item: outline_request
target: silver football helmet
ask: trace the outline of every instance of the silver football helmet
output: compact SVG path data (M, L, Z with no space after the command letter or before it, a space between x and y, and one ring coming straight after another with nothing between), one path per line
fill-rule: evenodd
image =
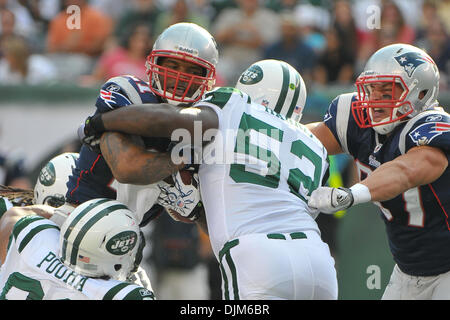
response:
M126 280L132 272L136 271L142 257L142 252L145 242L133 213L123 204L115 200L99 198L84 202L73 210L61 227L60 235L61 261L76 272L89 277L102 277L107 276L122 281Z
M268 59L255 62L242 73L237 82L235 87L249 95L252 101L265 106L286 117L300 122L306 100L307 93L305 84L301 76L297 70L286 62L278 60Z
M429 55L419 48L406 44L393 44L380 49L371 56L366 65L364 70L357 80L356 84L359 100L352 103L352 112L356 122L362 128L371 127L380 134L388 134L400 123L409 119L423 111L438 106L437 98L439 89L439 72L435 63ZM385 98L375 98L370 96L370 87L375 85L387 86L393 90ZM375 113L385 114L382 108L387 108L390 112L382 119L375 120Z
M63 153L51 159L41 170L34 188L34 198L33 200L34 204L45 204L56 208L62 206L65 202L65 195L68 189L66 185L70 175L72 174L72 170L75 166L75 161L79 158L79 153Z
M163 31L158 37L155 42L146 64L150 87L153 93L166 99L169 103L174 104L186 103L190 104L199 100L205 91L211 90L214 85L216 77L216 66L218 62L218 52L217 45L212 35L207 31L201 27L193 23L183 23L185 22L172 25ZM161 62L166 58L171 58L190 63L201 67L203 71L203 75L181 72L167 67L161 66Z

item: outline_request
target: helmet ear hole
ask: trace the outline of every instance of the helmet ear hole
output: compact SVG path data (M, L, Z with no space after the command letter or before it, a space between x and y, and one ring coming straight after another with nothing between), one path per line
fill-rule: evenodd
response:
M114 270L117 271L119 271L122 267L122 265L120 264L115 264L114 266Z
M418 96L418 99L422 100L426 95L428 93L428 89L421 91Z

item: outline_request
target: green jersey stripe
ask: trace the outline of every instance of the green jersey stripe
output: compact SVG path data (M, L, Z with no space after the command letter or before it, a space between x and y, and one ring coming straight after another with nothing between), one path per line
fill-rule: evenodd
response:
M85 235L92 226L105 216L119 209L123 209L128 210L127 206L120 204L114 205L106 208L97 213L88 221L83 225L76 237L73 243L72 250L70 258L70 264L75 265L77 260L79 248L80 244L83 239Z
M59 227L55 226L57 225L47 224L42 224L30 230L20 243L18 250L20 254L22 251L35 235L40 232L47 229L55 229L59 230Z
M116 296L121 290L130 285L131 285L130 283L126 283L124 282L113 287L104 295L103 300L113 300L114 296Z
M44 220L44 218L39 216L31 215L30 216L26 216L18 220L14 226L12 234L13 234L15 239L17 240L17 238L21 231L31 224L32 223L36 221L43 220Z
M8 200L4 198L0 198L0 219L6 211L10 209L12 206Z
M295 91L291 104L287 113L286 117L289 118L291 117L294 110L295 109L299 94L300 94L301 84L300 77L298 73L296 73L295 76L296 76L295 83L296 87Z
M69 238L71 232L76 224L91 210L96 207L107 201L111 200L109 199L103 199L99 201L98 202L92 203L88 206L76 216L68 227L64 235L64 240ZM64 260L66 259L67 241L65 240L63 243L61 253L62 251L62 259Z
M283 75L283 80L281 88L282 88L277 102L276 103L274 110L275 112L280 113L283 107L288 92L289 84L289 71L288 67L281 63Z

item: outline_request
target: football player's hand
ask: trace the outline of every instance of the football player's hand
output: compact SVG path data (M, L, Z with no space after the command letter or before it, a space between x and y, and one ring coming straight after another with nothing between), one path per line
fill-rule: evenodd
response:
M77 132L80 141L87 145L93 152L101 153L100 148L100 138L103 132L105 131L101 119L101 114L96 114L98 115L91 116L86 119L85 122L80 125Z
M354 197L352 192L350 189L344 188L319 187L319 188L313 191L308 201L308 204L311 208L316 209L321 212L330 214L338 211L346 209L352 206L354 202Z
M161 192L157 201L157 203L164 207L171 217L177 221L189 222L198 219L198 210L194 210L200 201L200 193L198 189L198 174L189 174L192 176L190 185L184 182L179 171L171 176L174 183L173 185L163 184L158 185Z

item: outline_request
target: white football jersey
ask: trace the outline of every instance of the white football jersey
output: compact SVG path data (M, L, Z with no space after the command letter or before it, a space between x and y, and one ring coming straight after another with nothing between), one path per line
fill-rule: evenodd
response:
M203 161L199 168L200 190L207 217L208 228L213 249L216 255L226 242L242 235L258 233L283 233L313 230L320 232L314 219L316 215L307 205L308 196L321 184L328 167L326 148L302 125L286 118L263 106L252 103L248 95L234 88L218 88L206 94L204 99L195 105L200 106L208 106L214 109L219 118L219 132L214 141L203 150ZM208 140L208 131L203 139Z
M145 288L129 283L111 279L107 280L89 278L75 272L63 264L59 257L59 236L60 232L58 226L51 221L38 216L31 215L20 219L15 225L8 246L7 256L0 272L0 299L17 300L58 300L62 299L79 300L141 300L154 299L153 293Z

